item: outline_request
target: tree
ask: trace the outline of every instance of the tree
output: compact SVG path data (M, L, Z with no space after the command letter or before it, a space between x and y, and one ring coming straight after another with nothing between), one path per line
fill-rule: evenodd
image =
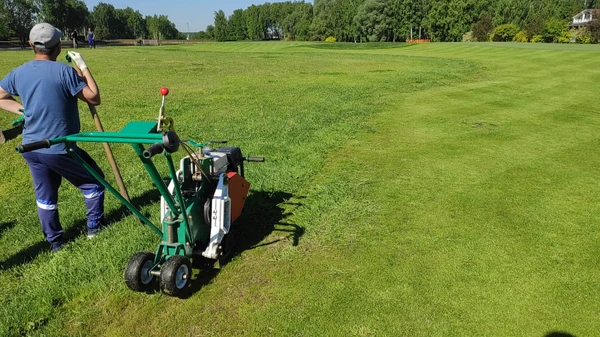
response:
M115 9L113 5L101 2L93 8L93 10L91 14L94 27L94 32L97 39L111 39L118 38L118 20L116 16Z
M338 0L337 6L338 10L334 12L333 16L337 26L334 30L334 34L338 41L357 42L359 38L357 23L355 18L358 13L359 8L364 2L364 0Z
M540 35L543 33L545 25L545 20L541 13L531 13L526 20L525 27L524 25L524 30L526 34L528 39L531 39L533 36Z
M544 30L543 35L545 42L550 42L554 43L559 42L560 38L565 36L568 31L568 22L556 19L552 19L546 23Z
M534 4L537 0L528 1L518 0L497 0L495 5L494 12L495 24L498 25L509 23L512 23L522 27L530 11L533 10L532 7L538 7ZM540 11L538 9L534 11Z
M411 29L413 32L413 37L418 35L419 28L424 26L423 22L426 16L427 2L420 0L392 0L390 4L393 15L392 21L393 19L394 42L399 38L408 38L411 34Z
M136 11L130 7L126 7L125 9L115 9L115 16L118 22L118 26L116 30L116 34L118 38L137 39L144 36L147 32L145 21L142 15L139 11Z
M214 29L215 39L218 41L226 41L228 36L227 25L228 27L228 22L224 12L221 10L217 11L219 12L215 12Z
M244 11L241 9L236 9L233 13L229 18L228 22L228 26L229 40L243 40L247 38L246 25L246 21L244 15Z
M437 41L456 42L462 40L463 35L471 29L473 22L487 9L487 2L480 0L465 0L461 1L451 0L431 0L426 21L426 28L432 40Z
M212 25L208 25L206 29L206 38L212 40L215 38L215 32L214 34L215 27Z
M8 40L10 37L11 33L9 28L7 24L8 20L5 17L3 7L3 5L0 1L0 40Z
M362 42L364 40L371 42L386 41L393 41L392 18L390 8L386 0L367 0L358 8L358 12L355 19L358 34Z
M139 11L127 11L129 7L126 8L127 22L128 26L133 32L134 38L138 38L146 36L148 32L145 19Z
M313 8L314 16L313 21L311 25L311 30L312 34L311 39L314 40L319 40L323 41L329 36L333 36L334 32L333 33L334 22L333 17L333 13L335 9L335 0L321 0L315 1L314 10Z
M0 18L4 25L5 34L12 33L18 37L22 45L26 45L28 40L29 31L34 24L34 19L37 12L37 8L31 0L0 0Z
M65 32L67 32L84 28L90 14L86 5L82 0L40 0L38 1L40 8L40 19L51 24Z
M155 39L157 40L176 39L180 37L179 32L176 28L174 24L169 20L167 16L163 15L155 15L151 16L147 16L145 19L149 34Z
M265 12L261 6L252 5L245 10L244 15L246 19L246 24L248 37L253 40L262 40L266 38L267 24L267 19L264 14Z
M472 28L473 36L475 40L481 42L485 41L489 41L492 34L494 30L494 26L492 17L490 13L486 13L480 17L479 21L473 24Z
M285 19L283 23L283 28L287 39L294 40L308 40L310 37L310 27L313 17L313 6L308 3L294 3L294 11L289 15Z
M198 40L202 40L209 39L207 33L204 31L199 31L191 36L191 39Z

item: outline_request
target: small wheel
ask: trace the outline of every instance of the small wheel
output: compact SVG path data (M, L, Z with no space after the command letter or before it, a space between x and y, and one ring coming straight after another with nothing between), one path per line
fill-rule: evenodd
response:
M154 276L150 272L154 264L155 255L148 252L140 252L132 256L126 268L124 275L126 285L132 290L141 292L149 290L152 286Z
M186 257L178 255L173 255L162 265L160 276L160 282L159 282L161 290L166 294L172 296L178 296L187 286L191 278L192 270L190 261Z

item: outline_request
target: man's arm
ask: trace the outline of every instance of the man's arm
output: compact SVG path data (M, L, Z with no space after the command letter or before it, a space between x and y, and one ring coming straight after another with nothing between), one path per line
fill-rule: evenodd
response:
M76 96L77 97L87 103L94 106L99 105L101 101L99 89L88 67L80 53L71 51L70 50L67 54L71 61L75 63L77 69L79 74L83 77L87 85Z
M91 73L87 67L81 71L81 75L84 79L87 85L83 89L77 96L78 98L91 105L97 106L101 103L100 93L97 85Z
M15 114L22 115L22 114L23 113L18 110L23 109L23 105L15 100L12 96L1 87L0 88L0 109L15 113Z

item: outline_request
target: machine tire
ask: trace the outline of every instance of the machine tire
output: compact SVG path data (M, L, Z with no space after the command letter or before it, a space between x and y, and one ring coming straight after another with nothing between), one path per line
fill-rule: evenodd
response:
M211 219L212 201L212 196L207 198L206 199L204 203L204 221L207 226L210 227L211 223Z
M166 294L172 296L179 296L189 284L192 273L191 263L186 257L178 255L173 255L162 265L160 276L160 289Z
M153 286L154 276L149 273L154 263L155 256L153 253L145 252L139 252L132 256L128 263L124 273L125 283L131 290L141 292L150 290Z

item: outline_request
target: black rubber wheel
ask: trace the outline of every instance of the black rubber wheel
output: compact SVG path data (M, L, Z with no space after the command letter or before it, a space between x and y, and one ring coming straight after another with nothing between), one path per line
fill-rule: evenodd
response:
M206 225L206 226L210 227L211 223L211 215L212 201L212 197L209 197L208 199L207 197L204 203L204 221Z
M181 294L183 290L187 287L190 281L192 273L191 263L188 258L178 255L173 255L162 265L160 276L160 289L166 294L172 296L177 296Z
M149 290L153 287L154 276L150 273L151 269L154 264L155 255L153 253L145 252L140 252L132 256L125 270L124 276L126 285L132 290L140 292Z

